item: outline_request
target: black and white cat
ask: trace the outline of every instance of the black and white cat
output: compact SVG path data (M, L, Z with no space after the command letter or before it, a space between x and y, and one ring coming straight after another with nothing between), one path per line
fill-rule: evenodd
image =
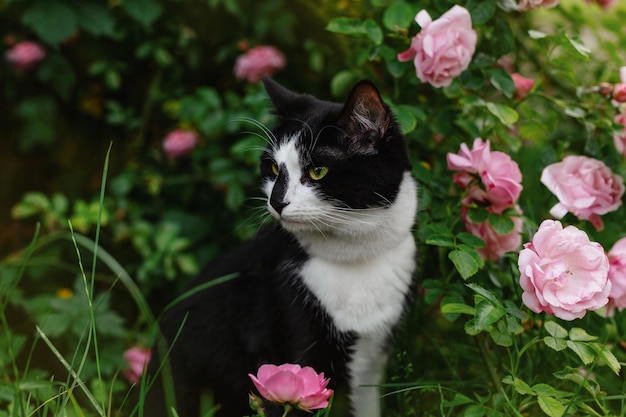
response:
M353 417L380 417L379 390L376 386L381 383L392 334L410 298L416 250L412 233L417 205L416 184L411 174L406 143L390 111L371 82L362 81L354 87L345 104L332 103L290 91L266 78L265 87L280 117L280 125L268 134L270 143L261 158L261 172L268 210L277 222L264 228L252 239L210 265L192 286L233 273L238 273L236 278L195 294L181 302L166 314L161 323L163 333L172 346L169 356L176 389L178 414L182 417L198 417L200 391L211 388L216 402L222 404L219 416L236 417L249 414L248 393L255 389L247 375L255 372L262 363L292 363L311 366L331 379L331 388L346 386L349 393ZM146 417L166 415L158 380L146 403ZM158 360L153 360L148 370L154 374Z

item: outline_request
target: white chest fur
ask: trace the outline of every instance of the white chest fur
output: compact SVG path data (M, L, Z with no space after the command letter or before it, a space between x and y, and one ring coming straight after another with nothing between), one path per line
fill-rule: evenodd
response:
M331 317L339 330L345 332L352 331L358 334L378 334L382 337L386 337L391 329L397 322L403 310L405 298L410 285L415 264L415 244L411 235L407 234L406 238L401 244L385 253L365 261L349 263L338 263L314 257L306 263L301 271L303 281L316 296Z
M350 394L353 411L358 417L380 417L380 392L377 386L381 382L386 360L384 345L391 331L401 317L415 266L415 244L412 236L409 232L403 241L395 248L368 260L351 263L338 263L314 257L306 263L301 271L302 278L309 289L313 292L332 319L338 330L345 332L356 332L357 338L348 367L350 374Z

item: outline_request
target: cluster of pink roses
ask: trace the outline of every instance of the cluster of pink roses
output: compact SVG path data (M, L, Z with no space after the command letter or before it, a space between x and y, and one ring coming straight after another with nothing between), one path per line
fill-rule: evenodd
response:
M454 182L466 191L466 196L463 200L463 208L461 213L467 230L471 233L481 238L485 243L485 247L478 250L485 259L495 260L510 251L516 250L521 244L521 235L522 221L520 217L522 213L521 209L516 203L522 190L522 175L518 165L510 156L502 152L490 150L490 142L476 137L471 150L463 143L458 154L447 153L448 168L454 171L460 171L453 176ZM498 234L487 220L479 224L473 223L468 215L469 207L476 204L483 206L491 213L502 214L509 210L518 214L510 216L515 228L510 233L503 235Z
M520 284L524 291L522 298L527 307L535 312L546 312L565 320L581 319L587 312L606 307L606 313L612 315L614 310L626 308L626 238L618 241L608 255L599 243L590 241L587 234L573 226L563 227L559 221L544 220L530 243L525 244L519 256ZM584 156L567 156L560 162L549 165L542 171L541 182L560 200L549 212L558 219L569 212L581 219L590 221L598 231L603 228L602 215L615 210L620 206L624 188L623 178L613 173L602 161Z

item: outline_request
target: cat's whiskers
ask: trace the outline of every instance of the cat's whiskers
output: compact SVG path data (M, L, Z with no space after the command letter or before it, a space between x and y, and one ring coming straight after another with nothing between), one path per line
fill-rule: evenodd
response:
M257 136L261 138L272 147L276 146L278 142L277 138L271 130L261 122L255 119L248 117L241 116L233 118L233 120L249 123L255 126L261 130L265 135L265 137L259 133L255 132L242 132L245 133L252 134Z

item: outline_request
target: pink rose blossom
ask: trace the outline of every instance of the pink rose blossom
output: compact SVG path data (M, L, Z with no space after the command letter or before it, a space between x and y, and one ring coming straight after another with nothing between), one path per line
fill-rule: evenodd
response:
M537 313L544 312L565 320L572 320L583 317L587 311L596 310L606 305L611 291L611 283L608 278L609 268L609 260L600 244L590 241L587 234L573 226L563 227L559 221L544 220L530 243L524 244L524 249L520 252L518 262L520 273L520 285L523 289L522 300L529 309Z
M521 233L523 225L522 217L512 215L511 219L514 223L514 229L510 233L503 235L498 234L493 228L488 221L478 224L473 223L467 215L466 207L462 212L462 217L465 223L465 227L468 232L482 239L485 243L485 247L476 249L484 260L496 260L509 252L518 250L521 245ZM515 209L521 216L521 208L515 205Z
M620 311L626 308L626 238L622 238L616 242L612 248L608 253L609 265L609 269L608 278L611 283L611 290L609 294L609 302L607 306L607 316L613 316L616 308Z
M614 85L612 92L612 99L620 103L626 102L626 83L622 82Z
M519 197L522 189L521 181L522 175L516 162L511 159L509 155L498 151L490 152L490 141L483 142L481 138L475 138L471 151L464 142L458 154L447 153L447 160L449 169L461 172L454 175L454 181L463 188L467 188L473 182L476 177L480 178L483 187L471 186L469 193L470 197L475 201L491 203L490 210L496 213L501 213L515 203Z
M249 374L250 378L262 397L272 402L280 404L289 403L303 410L322 409L328 407L328 401L332 393L327 387L329 380L324 378L324 373L317 374L313 368L292 364L284 364L279 366L266 364L260 367L256 376Z
M427 82L436 87L448 86L458 76L467 69L474 54L477 40L476 32L472 28L471 16L465 8L455 5L434 22L426 10L422 10L417 14L415 19L422 29L412 40L410 48L397 56L398 60L402 62L413 60L416 70L417 77L423 82Z
M600 216L617 209L621 204L621 198L624 191L623 179L618 175L614 174L602 161L584 156L567 156L560 162L545 167L541 176L541 181L560 201L550 210L550 214L559 219L569 212L581 219L590 221L597 230L602 230L603 222Z
M197 134L193 131L185 130L176 130L169 133L165 138L163 142L163 147L164 151L169 158L174 159L189 153L195 148L198 140Z
M614 117L615 123L622 125L621 130L613 133L614 144L618 152L626 157L626 113L620 113Z
M265 76L271 76L279 70L283 69L286 65L286 60L284 55L275 47L262 45L251 49L237 58L234 71L237 79L242 80L244 79L251 83L257 83Z
M514 96L515 98L520 99L526 97L536 82L532 79L524 77L517 73L514 73L510 75L514 82L515 87Z
M8 62L11 63L14 67L20 71L25 71L34 67L45 57L46 53L45 49L38 43L30 41L23 41L18 43L8 50L5 56Z
M130 383L138 383L140 380L144 370L151 357L151 350L146 348L141 348L136 346L128 349L124 352L124 359L127 361L129 368L123 371L123 375Z
M552 8L559 4L560 0L518 0L518 10L522 11L526 11L539 8Z

